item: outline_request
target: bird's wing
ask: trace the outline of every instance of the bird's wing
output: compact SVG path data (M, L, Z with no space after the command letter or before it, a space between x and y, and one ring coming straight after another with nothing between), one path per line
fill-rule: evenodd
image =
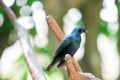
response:
M73 37L69 36L65 38L62 42L58 48L55 53L55 56L53 57L55 57L66 47L71 43L72 39L72 38Z

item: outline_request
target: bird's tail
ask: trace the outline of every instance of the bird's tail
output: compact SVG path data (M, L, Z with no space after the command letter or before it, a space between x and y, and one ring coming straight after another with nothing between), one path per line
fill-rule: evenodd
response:
M53 68L54 64L49 64L47 68L46 67L46 71L49 71Z
M51 63L51 65L50 63L46 69L46 71L50 71L53 67L58 61L59 59L54 58L54 59Z
M57 67L60 68L64 66L65 64L65 60L61 60Z

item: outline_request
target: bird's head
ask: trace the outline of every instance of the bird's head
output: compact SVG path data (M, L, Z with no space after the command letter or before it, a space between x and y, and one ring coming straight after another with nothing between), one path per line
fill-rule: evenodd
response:
M84 32L88 32L87 31L84 27L80 26L78 26L74 28L72 32L72 33L76 33L80 34Z

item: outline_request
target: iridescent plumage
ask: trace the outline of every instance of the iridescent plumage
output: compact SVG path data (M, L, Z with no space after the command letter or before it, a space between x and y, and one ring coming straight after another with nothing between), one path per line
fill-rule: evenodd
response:
M66 54L70 54L72 57L78 49L80 45L81 41L81 33L86 32L85 28L81 27L83 26L78 26L74 28L70 35L67 36L61 43L57 50L56 50L54 58L50 65L46 68L46 72L47 71L51 70L54 65L59 61L60 61L58 65L58 67L59 67L65 63L64 59Z

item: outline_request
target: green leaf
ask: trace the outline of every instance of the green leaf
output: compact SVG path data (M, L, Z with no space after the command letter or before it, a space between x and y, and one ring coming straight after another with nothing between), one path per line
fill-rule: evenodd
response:
M26 71L23 75L22 79L20 80L27 80L28 73Z
M107 28L108 28L108 23L104 21L102 21L101 26L101 32L107 36L111 35L110 34Z
M31 34L34 38L37 33L35 27L29 30L30 36Z

